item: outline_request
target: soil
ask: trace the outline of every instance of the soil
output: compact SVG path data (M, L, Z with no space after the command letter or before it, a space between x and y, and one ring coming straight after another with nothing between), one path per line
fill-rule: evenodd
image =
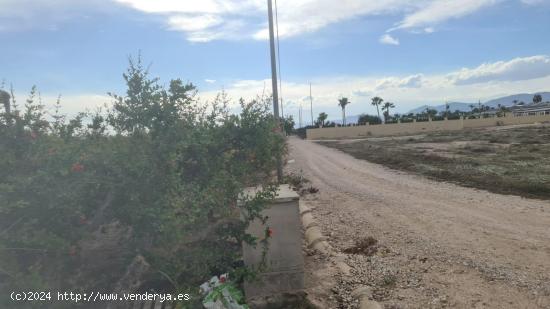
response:
M341 150L355 157L396 169L426 176L436 180L456 183L465 186L483 189L496 193L518 195L525 197L545 199L550 200L550 131L550 126L545 124L474 129L449 132L437 132L414 136L403 137L369 138L360 140L318 141L323 145Z
M303 194L302 199L312 210L314 216L332 246L346 255L346 263L352 267L350 276L339 274L329 258L306 249L306 283L311 300L321 308L357 308L358 304L351 292L357 288L366 286L372 291L372 298L388 308L550 308L550 202L510 195L502 195L430 179L357 159L338 150L295 138L289 138L291 164L287 165L287 172L304 175L319 192ZM369 237L376 240L377 251L368 254L344 253Z

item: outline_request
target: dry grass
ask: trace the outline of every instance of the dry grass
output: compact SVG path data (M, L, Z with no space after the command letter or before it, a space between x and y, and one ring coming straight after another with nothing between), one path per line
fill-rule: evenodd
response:
M550 199L550 127L542 126L516 127L496 130L488 129L467 130L459 132L440 132L407 139L368 139L351 143L335 142L319 142L322 144L342 150L358 158L385 165L392 168L417 173L439 180L447 181L503 194L511 194L535 198Z

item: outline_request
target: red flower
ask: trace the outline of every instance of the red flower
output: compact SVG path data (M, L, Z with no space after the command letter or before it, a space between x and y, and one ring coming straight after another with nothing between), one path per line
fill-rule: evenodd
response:
M75 246L71 246L69 249L69 252L68 252L70 256L76 256L77 252L77 250Z
M226 277L222 275L222 276L219 277L219 282L221 283L225 283L226 279Z
M82 226L83 225L87 224L87 220L86 216L82 215L81 217L80 215L79 222Z
M270 227L269 229L268 227L267 232L268 237L272 237L273 233L273 231Z
M84 165L83 165L79 163L74 163L71 168L71 171L74 172L80 172L84 171Z

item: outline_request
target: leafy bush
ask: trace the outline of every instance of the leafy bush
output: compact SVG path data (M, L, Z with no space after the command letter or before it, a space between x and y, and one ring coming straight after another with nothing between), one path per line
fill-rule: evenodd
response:
M59 112L59 101L55 113L48 120L34 87L22 112L12 97L12 112L3 112L0 122L0 291L12 290L111 291L119 289L154 289L166 292L182 291L194 293L198 284L213 274L233 269L239 257L241 241L254 242L244 231L249 221L259 217L259 212L267 200L273 197L273 189L270 185L277 156L285 152L284 141L277 131L266 101L241 102L241 111L238 116L228 113L228 98L222 93L208 105L197 101L195 86L178 79L171 81L167 90L151 78L139 59L131 61L124 78L128 88L124 96L112 94L114 101L112 107L92 113L83 113L68 121ZM262 184L267 188L252 199L236 203L244 187ZM138 282L126 287L120 279L133 272L133 261L144 261L146 272L133 274ZM0 299L0 307L14 307L5 299ZM55 308L74 307L74 304L55 303ZM245 220L238 220L242 211Z
M368 123L371 124L381 124L382 122L380 118L380 117L367 114L361 114L358 119L358 124L360 125L364 125Z

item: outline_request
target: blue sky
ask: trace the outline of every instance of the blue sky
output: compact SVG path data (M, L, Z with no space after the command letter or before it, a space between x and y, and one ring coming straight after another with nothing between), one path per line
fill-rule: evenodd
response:
M377 95L396 104L396 112L405 112L419 105L442 103L446 100L472 102L516 93L550 91L550 0L297 0L278 0L281 57L282 91L286 112L296 116L299 104L308 109L309 81L313 83L314 113L327 112L333 119L340 116L336 100L342 96L350 97L348 115L376 112L369 104L371 97ZM199 86L201 100L209 100L223 87L235 101L240 97L251 98L271 89L268 42L266 38L266 2L262 0L86 0L0 0L0 78L13 85L20 100L24 97L33 84L38 86L47 103L53 103L56 96L62 93L64 105L69 112L97 106L109 101L106 92L124 92L122 74L127 65L127 56L141 52L146 63L152 63L151 73L165 82L178 76Z

